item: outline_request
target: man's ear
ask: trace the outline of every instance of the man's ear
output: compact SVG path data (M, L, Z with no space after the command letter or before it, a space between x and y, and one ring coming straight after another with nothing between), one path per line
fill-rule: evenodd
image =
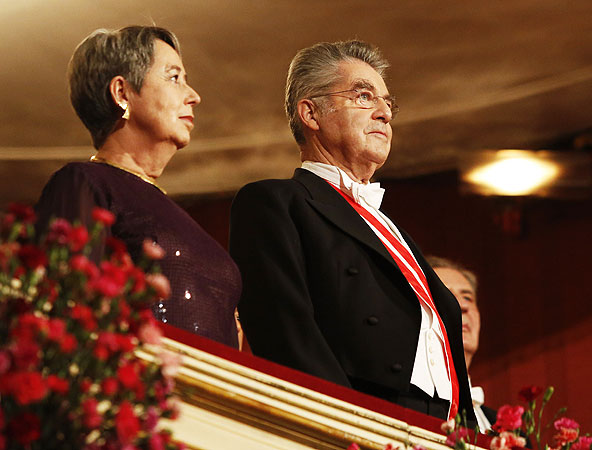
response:
M109 90L112 97L113 101L123 109L128 105L129 100L128 91L130 88L124 77L120 75L114 77L111 81L109 85Z
M319 110L317 106L309 99L301 99L297 104L297 109L299 117L303 125L311 130L318 131L320 127L318 120L319 114Z

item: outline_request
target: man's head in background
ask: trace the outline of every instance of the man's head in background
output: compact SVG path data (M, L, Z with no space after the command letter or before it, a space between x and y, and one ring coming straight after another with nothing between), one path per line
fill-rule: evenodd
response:
M477 279L474 273L459 265L447 259L433 256L428 256L426 259L446 286L456 298L459 303L462 312L463 336L463 341L466 364L468 370L473 357L477 350L479 345L480 319L480 315L477 303L476 290L477 292Z

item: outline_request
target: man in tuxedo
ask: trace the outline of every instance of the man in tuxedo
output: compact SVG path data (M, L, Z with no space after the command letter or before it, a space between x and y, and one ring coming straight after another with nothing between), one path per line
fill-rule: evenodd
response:
M325 379L443 419L451 417L464 408L472 418L472 407L462 345L461 314L458 302L440 281L409 236L379 210L383 192L377 183L369 183L375 171L383 165L390 151L392 133L391 122L399 110L383 79L388 64L377 49L359 40L333 43L322 43L299 51L292 61L288 73L285 106L291 129L300 149L302 164L291 179L258 181L244 187L236 194L231 213L230 252L240 268L243 279L243 293L239 306L243 328L253 351L257 355Z
M467 371L479 346L479 337L481 321L477 300L477 278L474 273L462 266L445 258L434 256L427 256L427 260L442 281L455 297L459 303L462 313L462 324L464 353ZM485 433L495 423L497 411L484 405L484 390L478 386L471 386L471 394L475 413L480 430Z

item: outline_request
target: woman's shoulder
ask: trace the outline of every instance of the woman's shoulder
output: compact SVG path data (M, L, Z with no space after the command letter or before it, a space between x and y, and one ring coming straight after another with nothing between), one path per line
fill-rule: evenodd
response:
M53 174L48 184L60 187L68 187L75 189L78 187L89 189L92 191L111 191L118 188L121 183L125 183L126 176L121 176L123 172L108 165L87 161L85 162L72 162L67 164Z
M70 162L55 172L51 177L48 184L61 183L68 185L72 185L82 183L87 183L100 176L100 172L96 170L98 165L90 162Z

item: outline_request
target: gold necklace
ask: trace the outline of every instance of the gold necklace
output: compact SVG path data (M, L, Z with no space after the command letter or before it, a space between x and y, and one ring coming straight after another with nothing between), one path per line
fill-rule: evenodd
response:
M109 161L103 158L96 155L92 155L90 159L91 162L100 163L106 164L124 171L129 173L154 186L166 195L168 193L154 181L155 180L138 172L128 169L117 164Z

